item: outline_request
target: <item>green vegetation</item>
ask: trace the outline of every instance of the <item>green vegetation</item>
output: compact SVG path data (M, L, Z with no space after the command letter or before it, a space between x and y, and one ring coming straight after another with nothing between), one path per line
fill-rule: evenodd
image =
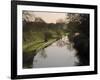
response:
M33 50L39 51L40 48L42 48L46 47L51 44L55 41L63 37L62 36L62 35L66 35L66 34L63 28L64 23L50 24L39 22L26 22L23 26L23 52L27 53L30 52L35 51Z
M85 65L89 65L89 20L90 22L89 18L89 14L80 14L70 13L69 12L68 17L70 20L70 22L66 25L68 26L66 30L66 32L70 33L69 34L68 36L71 43L72 41L74 43L74 47L78 52L76 54L77 58L78 56L79 61L80 62L76 64L81 66Z
M29 22L23 21L23 68L31 68L33 67L32 63L33 63L34 56L41 50L47 47L56 41L62 38L63 35L67 35L67 34L63 28L63 25L64 27L65 23L55 23L57 24L50 23L50 24L43 22L45 21L41 22L43 21L37 22Z
M55 41L56 41L56 39L52 39L47 42L40 42L36 43L34 42L28 45L27 45L23 48L24 52L27 52L28 53L32 51L36 50L37 53L39 50L43 49L51 44Z
M36 21L30 22L32 21L29 21L23 20L23 68L32 68L33 66L33 61L34 57L37 53L38 52L41 50L42 50L50 45L56 41L62 38L62 36L68 36L68 37L70 41L70 42L74 43L74 47L77 51L77 54L76 55L79 59L79 63L76 64L79 65L89 65L89 14L80 14L72 13L68 13L67 16L66 20L69 22L62 22L54 24L55 23L44 23L46 22L41 19L42 18L37 18Z

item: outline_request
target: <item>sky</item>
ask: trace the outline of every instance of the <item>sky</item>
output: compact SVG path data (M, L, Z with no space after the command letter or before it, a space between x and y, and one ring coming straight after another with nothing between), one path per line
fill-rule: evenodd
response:
M66 13L62 13L52 12L37 12L31 11L27 11L28 13L34 16L35 14L35 17L38 17L42 18L45 22L50 23L56 23L58 19L59 20L65 20L66 16ZM34 17L33 19L31 15L30 20L33 21Z

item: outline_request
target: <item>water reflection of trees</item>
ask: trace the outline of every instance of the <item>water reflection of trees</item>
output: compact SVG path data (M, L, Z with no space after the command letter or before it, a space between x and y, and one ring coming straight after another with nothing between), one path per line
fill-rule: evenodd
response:
M33 68L34 64L34 62L38 62L36 61L34 61L34 57L38 54L37 53L36 51L33 51L29 53L23 53L23 68ZM46 58L47 56L46 51L45 53L45 49L41 49L40 52L38 52L39 55L40 53L41 57Z
M89 58L90 54L89 53L89 14L82 14L72 13L68 13L67 17L67 21L69 18L69 23L68 21L66 32L70 33L69 34L68 37L71 43L72 41L74 44L74 46L73 46L77 51L76 56L78 57L79 61L80 62L75 65L82 65L80 66L89 65L89 61L90 63Z
M58 47L62 47L66 46L66 49L72 50L73 48L73 43L70 43L66 35L65 37L57 41L57 45Z
M67 44L69 44L66 38L67 37L60 39L59 39L56 44L57 44L58 47L62 47L66 45Z
M81 35L77 36L76 36L73 41L75 43L74 48L78 51L76 55L78 57L79 61L80 62L75 65L89 65L89 54L90 56L89 51L89 40L86 40L88 39L84 37L86 36L81 36L83 35L79 36ZM79 40L80 40L80 41L79 42Z
M57 41L57 46L62 47L66 45L66 42L61 39Z
M47 56L45 49L41 49L40 53L41 55L41 57L46 58Z
M23 52L23 68L32 68L33 66L33 62L34 58L36 55L36 51L35 50L29 53L27 53Z
M73 42L69 42L69 41L65 39L61 39L57 41L57 45L58 47L62 47L66 46L66 49L71 50L75 49L77 51L75 56L79 59L77 60L79 61L75 62L75 65L81 66L85 65L89 65L89 39L87 39L87 37L83 35L79 35L81 34L74 36L73 38Z

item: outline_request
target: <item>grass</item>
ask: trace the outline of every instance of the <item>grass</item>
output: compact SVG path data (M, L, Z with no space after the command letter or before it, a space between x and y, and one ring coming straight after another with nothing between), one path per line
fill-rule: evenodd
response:
M51 39L46 42L42 41L34 41L30 43L28 43L28 44L23 46L23 52L29 53L35 50L37 52L42 49L48 46L54 42L55 41L57 40L55 39Z
M47 47L57 40L61 38L62 38L63 34L64 36L69 35L67 33L63 32L60 30L59 34L56 34L56 32L52 31L51 35L53 36L48 35L47 37L47 41L45 43L45 36L43 32L36 32L32 33L31 31L32 35L27 35L29 34L25 35L27 34L23 35L26 37L26 36L30 36L29 38L27 37L27 40L30 40L28 41L23 41L23 52L29 54L34 52L32 51L36 51L36 52L40 51L40 50L45 48L46 47Z
M33 41L28 43L23 45L23 49L25 49L31 46L35 45L39 43L42 43L44 41Z
M54 42L56 41L56 39L52 39L50 40L42 45L43 46L38 47L37 51L38 51L44 48L49 46L50 45Z

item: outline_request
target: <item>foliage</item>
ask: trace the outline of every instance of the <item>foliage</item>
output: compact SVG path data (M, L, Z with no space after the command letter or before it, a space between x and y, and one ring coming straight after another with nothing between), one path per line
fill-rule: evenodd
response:
M23 20L23 68L31 68L34 66L32 65L34 57L37 53L38 52L46 47L50 45L57 40L61 38L62 35L66 34L63 28L64 23L62 23L58 24L60 23L53 24L55 23L46 23L41 19L39 17L39 19L33 22L31 22L27 20L28 21ZM45 57L46 57L45 53L44 56Z
M71 13L70 15L70 12L67 16L67 19L69 19L69 21L67 25L68 26L66 30L67 33L68 31L69 35L68 36L70 41L74 43L74 48L78 51L76 55L79 59L80 62L76 64L81 65L89 65L89 14L79 14Z

